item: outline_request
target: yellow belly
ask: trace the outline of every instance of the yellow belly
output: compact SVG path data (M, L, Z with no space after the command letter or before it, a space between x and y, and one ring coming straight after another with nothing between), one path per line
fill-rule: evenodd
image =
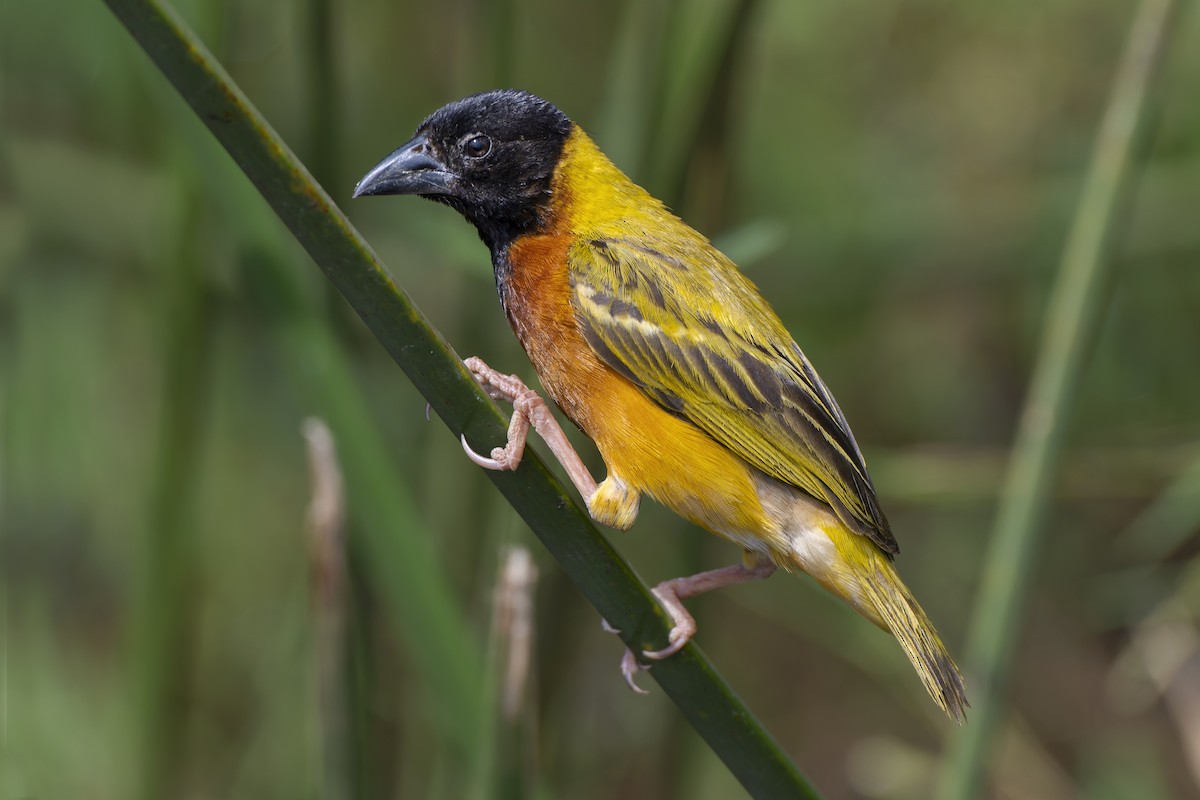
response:
M582 422L585 432L595 441L610 471L631 488L649 495L674 512L711 531L738 540L748 536L769 539L772 527L758 498L751 467L694 426L664 411L621 376L613 372L606 385L604 410L588 414Z

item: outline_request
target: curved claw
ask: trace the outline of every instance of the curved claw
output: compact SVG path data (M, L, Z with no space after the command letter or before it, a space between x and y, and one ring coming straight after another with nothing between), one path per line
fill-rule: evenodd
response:
M507 469L506 465L495 459L483 456L474 451L466 440L465 434L460 434L460 441L464 451L468 458L477 465L486 469L501 471Z
M601 618L601 624L602 630L606 632L611 634L615 634L619 635L621 631L613 626L605 619Z
M646 669L649 667L638 662L632 650L626 649L621 661L621 670L630 689L638 694L649 694L649 692L636 684L636 677L639 671Z
M654 660L663 660L679 652L687 643L691 637L683 637L676 641L672 641L667 647L654 651L643 650L642 654L644 657Z

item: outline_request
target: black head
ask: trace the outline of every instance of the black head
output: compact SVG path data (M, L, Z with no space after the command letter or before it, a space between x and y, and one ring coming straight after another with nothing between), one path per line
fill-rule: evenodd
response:
M550 103L526 92L514 90L496 90L467 97L444 106L421 123L412 139L373 168L355 187L353 197L392 194L415 194L451 205L476 226L484 242L495 252L520 235L535 230L545 219L553 173L572 125L569 119Z

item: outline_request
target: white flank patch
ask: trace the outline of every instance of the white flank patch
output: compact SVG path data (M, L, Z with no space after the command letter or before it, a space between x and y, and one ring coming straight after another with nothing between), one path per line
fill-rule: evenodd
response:
M815 577L822 577L830 574L837 557L836 549L833 542L824 531L816 527L799 527L790 533L793 552L804 571Z

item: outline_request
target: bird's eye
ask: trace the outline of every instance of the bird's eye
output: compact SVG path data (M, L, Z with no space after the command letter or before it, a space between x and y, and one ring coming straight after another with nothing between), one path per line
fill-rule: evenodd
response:
M463 146L466 156L476 159L483 158L489 154L492 148L492 143L489 137L485 135L479 134L472 137L465 142Z

